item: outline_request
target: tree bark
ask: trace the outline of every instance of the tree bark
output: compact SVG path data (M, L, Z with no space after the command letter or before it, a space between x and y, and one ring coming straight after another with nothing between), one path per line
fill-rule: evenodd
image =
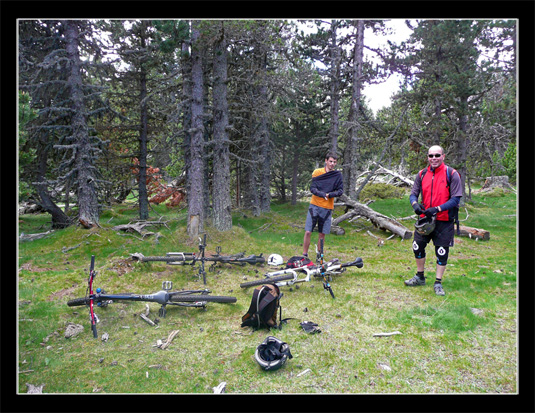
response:
M139 209L140 219L144 220L149 218L148 205L147 180L147 146L148 134L147 130L148 126L148 117L146 100L147 96L147 82L145 69L143 68L140 74L140 94L139 98L140 104L140 119L139 142L139 181L138 185L139 197Z
M344 189L350 198L355 198L356 190L357 169L358 157L357 155L360 142L359 134L360 130L358 120L362 89L362 76L364 37L364 20L356 20L356 31L357 38L354 50L353 85L352 90L351 104L349 116L349 132L344 153L343 173L344 175Z
M256 96L258 100L258 109L257 113L258 119L258 124L257 129L260 155L258 160L259 162L259 178L260 184L258 189L259 207L261 213L265 213L270 211L271 199L270 185L271 165L271 158L269 129L267 119L269 107L268 103L267 78L267 51L262 51L259 70L260 76L260 84L257 91Z
M331 88L330 93L331 97L330 110L331 123L329 131L330 151L336 155L338 148L339 122L340 89L340 65L341 59L340 54L340 48L337 43L337 28L339 21L334 19L331 24L331 34L330 57L331 61L330 74Z
M203 70L200 46L198 40L200 35L197 21L192 21L192 44L191 48L192 64L192 101L191 108L192 122L190 150L190 154L191 164L189 176L190 182L188 196L188 218L187 229L188 235L192 238L196 238L204 229L204 135L203 112Z
M227 130L228 126L227 78L227 56L226 43L224 31L224 21L221 24L221 38L215 43L213 68L214 78L214 90L213 94L214 106L214 124L213 128L214 136L213 183L212 188L213 214L213 223L216 229L223 231L232 229L231 203L230 196L230 166L228 136Z
M65 34L66 40L66 49L70 64L70 72L68 80L73 114L71 121L72 133L72 138L75 148L75 166L77 173L77 181L79 216L79 222L86 228L91 227L99 223L99 207L96 189L96 169L93 165L93 149L91 145L86 118L86 109L82 87L81 64L79 52L79 30L76 21L68 20L65 22L66 28Z

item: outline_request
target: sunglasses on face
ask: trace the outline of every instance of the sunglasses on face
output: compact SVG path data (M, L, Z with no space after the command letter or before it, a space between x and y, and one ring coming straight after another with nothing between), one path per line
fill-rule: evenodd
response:
M434 158L432 157L438 158L442 156L442 154L428 154L429 159L430 158Z

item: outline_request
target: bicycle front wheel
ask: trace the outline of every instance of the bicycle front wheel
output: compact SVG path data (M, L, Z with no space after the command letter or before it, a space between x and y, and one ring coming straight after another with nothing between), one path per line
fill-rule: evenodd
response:
M220 296L202 295L192 294L188 295L179 293L178 291L174 293L170 293L169 300L171 302L197 302L201 301L221 303L234 303L237 301L236 297L226 296Z
M89 305L90 303L90 299L86 297L82 297L84 298L78 298L70 300L67 303L68 306L80 306Z
M294 278L294 275L290 274L286 274L284 275L283 275L256 280L240 284L241 289L242 288L246 288L254 286L257 286L265 284L273 284L280 281L290 280Z

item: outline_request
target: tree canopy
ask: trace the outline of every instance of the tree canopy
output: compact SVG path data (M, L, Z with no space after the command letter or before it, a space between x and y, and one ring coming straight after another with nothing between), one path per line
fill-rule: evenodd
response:
M182 190L188 210L188 231L192 237L201 232L208 219L220 231L232 227L231 208L245 208L256 216L268 211L273 196L296 203L298 191L308 190L312 169L321 165L327 151L338 152L347 194L356 199L360 192L357 178L376 161L409 177L426 163L421 150L437 143L446 149L449 162L460 171L464 183L493 174L505 174L516 181L516 61L517 29L515 20L412 20L405 23L411 31L409 38L378 49L372 40L386 34L383 20L20 20L19 25L19 199L35 201L52 216L53 226L62 227L77 222L87 227L98 224L100 211L108 205L132 197L139 203L140 219L149 218L151 183L157 180L161 188ZM374 114L362 93L364 86L381 82L394 74L402 75L403 82L391 105Z

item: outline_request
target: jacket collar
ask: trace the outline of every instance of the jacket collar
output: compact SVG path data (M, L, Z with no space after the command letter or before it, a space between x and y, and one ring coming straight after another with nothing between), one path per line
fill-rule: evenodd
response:
M433 172L437 172L443 169L445 166L444 162L441 163L443 164L440 164L437 168L433 169L430 164L428 167L429 171Z

